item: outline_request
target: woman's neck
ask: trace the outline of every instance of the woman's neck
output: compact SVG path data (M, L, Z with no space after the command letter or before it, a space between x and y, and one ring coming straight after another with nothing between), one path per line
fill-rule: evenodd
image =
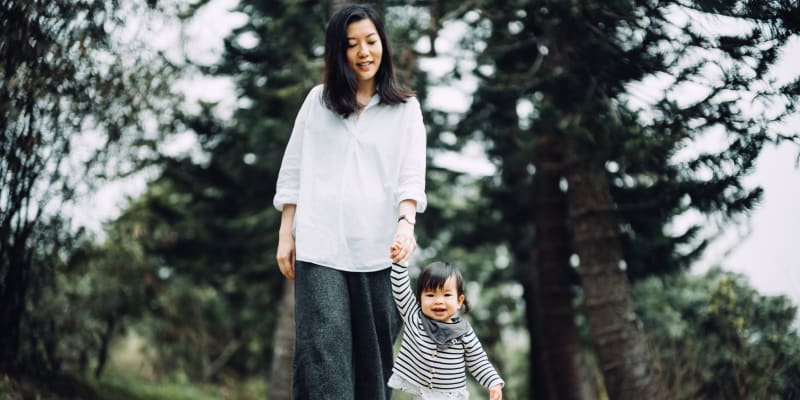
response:
M375 84L374 80L360 82L359 86L356 93L356 98L359 104L366 106L369 102L375 93Z

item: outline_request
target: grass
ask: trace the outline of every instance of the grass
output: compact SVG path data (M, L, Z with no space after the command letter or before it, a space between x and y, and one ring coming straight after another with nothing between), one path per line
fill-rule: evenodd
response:
M262 381L250 380L244 382L232 381L217 385L184 383L157 383L117 375L104 378L100 380L78 378L66 376L49 379L45 381L29 377L12 377L4 375L0 377L0 400L21 400L25 399L48 400L223 400L231 399L244 400L265 398L266 386Z
M185 400L223 400L227 398L224 391L215 388L185 384L162 384L135 380L122 377L114 377L89 382L95 391L98 400L124 399L137 400L160 400L164 399Z

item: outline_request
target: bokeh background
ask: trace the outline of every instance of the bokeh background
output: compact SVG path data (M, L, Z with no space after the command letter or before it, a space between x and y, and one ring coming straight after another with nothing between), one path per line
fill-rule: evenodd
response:
M800 291L796 231L800 223L800 173L797 168L800 82L800 6L796 2L634 1L391 1L374 2L385 16L400 79L418 92L428 131L428 209L419 219L413 272L432 259L448 259L462 266L474 311L467 315L507 383L506 398L567 399L639 398L800 399L800 343L797 314ZM105 399L288 399L291 368L293 290L273 262L280 214L270 206L278 168L300 101L320 79L324 27L332 11L345 2L276 0L18 1L2 1L0 208L0 398ZM474 398L485 398L486 391L470 382Z

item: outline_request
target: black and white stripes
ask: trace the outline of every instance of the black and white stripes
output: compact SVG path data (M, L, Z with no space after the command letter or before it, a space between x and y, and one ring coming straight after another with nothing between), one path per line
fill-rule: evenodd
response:
M450 346L445 349L439 349L432 339L426 334L420 319L425 318L411 289L407 267L394 264L391 271L392 288L395 301L404 321L405 328L400 350L394 365L393 372L406 380L425 388L446 391L458 390L466 387L465 367L481 385L488 388L500 383L504 383L490 362L478 338L472 330L462 337L461 342Z

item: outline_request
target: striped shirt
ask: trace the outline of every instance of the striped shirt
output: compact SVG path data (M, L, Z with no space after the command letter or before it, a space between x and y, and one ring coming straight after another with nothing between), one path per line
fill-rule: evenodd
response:
M391 274L393 289L393 296L404 321L404 333L400 349L392 372L421 387L435 390L452 391L466 389L465 367L482 386L489 388L499 383L504 383L490 362L478 338L472 329L461 338L461 342L450 346L443 350L437 348L436 343L426 334L420 319L424 318L417 300L410 287L410 281L407 268L393 263Z

